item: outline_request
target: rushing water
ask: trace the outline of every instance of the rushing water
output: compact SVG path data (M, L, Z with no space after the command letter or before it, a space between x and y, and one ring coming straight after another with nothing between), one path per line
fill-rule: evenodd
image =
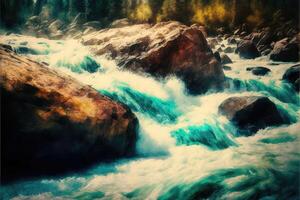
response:
M300 175L300 124L299 120L300 106L299 97L288 84L280 81L284 71L294 63L271 63L266 56L253 60L243 60L234 54L227 54L233 59L232 70L225 72L226 76L231 79L229 88L222 92L213 92L202 95L192 96L186 94L183 83L174 77L170 77L164 80L158 80L146 75L138 75L131 72L118 69L113 61L94 56L78 42L72 40L60 41L41 39L24 36L11 35L1 36L0 42L12 45L16 51L38 61L48 63L50 67L60 70L93 87L102 93L129 106L139 119L140 126L136 157L129 159L121 159L111 163L100 163L84 171L59 177L28 180L1 186L1 199L162 199L262 199L266 200L281 199L299 199ZM230 96L261 95L267 96L276 104L282 115L289 119L291 124L278 127L269 127L249 137L243 137L238 134L234 126L224 117L218 114L218 107L222 101ZM271 73L262 77L255 76L245 69L250 66L265 66L271 69Z

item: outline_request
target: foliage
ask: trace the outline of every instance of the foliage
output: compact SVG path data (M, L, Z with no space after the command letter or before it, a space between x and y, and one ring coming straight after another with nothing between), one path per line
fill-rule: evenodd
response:
M100 20L103 24L107 25L115 19L126 18L139 22L155 22L171 20L176 20L187 24L198 23L208 26L235 26L246 22L247 23L254 26L274 20L273 14L279 11L282 13L282 16L298 22L298 14L299 2L294 0L203 0L112 0L22 0L1 0L1 19L2 25L10 27L24 23L27 18L32 15L37 15L41 13L46 9L50 14L50 18L59 18L65 20L71 20L78 12L83 13L87 20Z

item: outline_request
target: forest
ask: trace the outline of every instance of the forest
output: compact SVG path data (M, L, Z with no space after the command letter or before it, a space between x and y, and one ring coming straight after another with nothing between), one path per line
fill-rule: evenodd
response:
M212 26L221 26L229 28L234 27L243 23L246 23L254 27L268 23L274 23L274 13L281 12L283 17L289 20L292 19L296 24L298 20L298 12L299 2L292 0L200 0L106 0L1 0L1 26L4 28L13 28L24 23L28 17L42 14L54 19L58 18L67 22L74 18L79 13L83 13L87 21L91 21L96 20L102 22L104 26L108 25L114 20L122 18L127 18L137 23L144 22L154 23L163 21L176 20L189 25L195 23L206 25L208 28Z

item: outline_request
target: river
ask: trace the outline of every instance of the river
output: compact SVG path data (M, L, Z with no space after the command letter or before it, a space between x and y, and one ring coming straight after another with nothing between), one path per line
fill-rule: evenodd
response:
M260 57L254 60L247 60L239 58L237 54L227 54L235 63L227 65L233 70L224 71L226 76L231 79L229 87L221 92L211 91L203 95L191 96L186 93L183 82L174 77L159 80L145 74L136 74L132 72L119 69L113 61L106 58L93 56L88 49L75 40L52 40L16 35L9 35L0 37L0 43L10 44L18 52L40 62L46 62L52 67L75 78L80 81L91 86L102 93L129 106L138 118L140 125L137 146L137 155L129 159L120 159L110 163L99 163L85 170L75 173L70 173L56 177L50 177L21 181L1 186L1 199L157 199L163 200L184 199L261 199L265 200L286 199L300 199L300 124L299 120L300 108L299 95L286 83L281 80L282 76L286 69L296 63L288 63L272 62L266 57ZM282 115L290 120L291 124L277 127L270 127L259 131L252 136L246 137L239 135L235 127L223 116L218 113L218 106L228 97L254 95L266 96L274 102ZM245 69L252 66L263 66L272 70L267 76L256 76ZM224 39L223 44L229 46Z

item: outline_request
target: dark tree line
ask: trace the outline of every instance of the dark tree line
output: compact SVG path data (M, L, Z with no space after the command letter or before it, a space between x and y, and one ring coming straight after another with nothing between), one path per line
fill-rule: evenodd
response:
M36 0L34 4L34 0L1 0L1 25L11 28L24 23L28 17L40 14L47 11L50 18L58 18L66 21L70 20L79 13L83 13L87 21L95 20L99 20L107 24L116 19L127 17L135 21L140 21L155 22L169 20L176 20L188 24L196 22L208 25L238 25L245 22L251 23L268 22L274 20L273 16L279 9L284 17L298 21L299 15L299 1L293 0Z

